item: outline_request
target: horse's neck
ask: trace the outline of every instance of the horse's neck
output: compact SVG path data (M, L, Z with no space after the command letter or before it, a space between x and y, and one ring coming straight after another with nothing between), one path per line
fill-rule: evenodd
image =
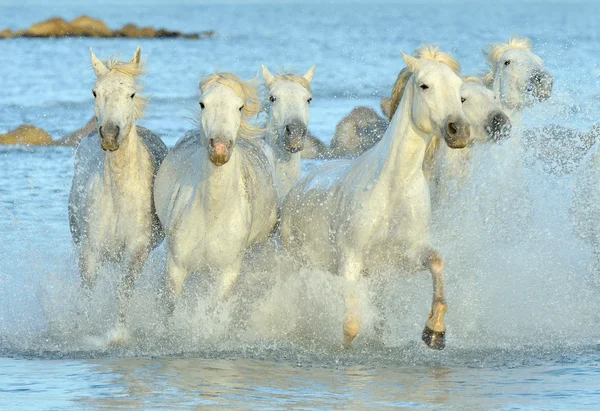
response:
M208 157L207 153L202 153L203 156L200 169L196 194L196 201L207 206L212 211L217 213L229 207L227 205L235 205L231 196L237 192L243 177L241 147L234 147L229 161L225 164L218 167L213 165Z
M146 174L152 175L152 170L145 170L150 166L149 162L144 160L149 160L149 155L137 133L136 126L137 125L133 124L128 135L122 140L117 150L112 152L108 151L104 154L105 156L104 167L105 183L116 189L120 190L125 186L129 186L129 180L138 178Z
M426 147L431 137L417 129L411 118L412 90L407 86L406 95L403 99L401 105L396 112L382 140L364 157L366 161L379 161L374 177L378 184L390 184L396 187L400 185L410 185L417 179L423 176L423 164Z
M285 148L283 142L279 140L278 129L270 115L267 125L266 141L272 148L275 160L274 168L278 195L281 198L285 197L291 188L301 177L301 152L293 153L289 153Z

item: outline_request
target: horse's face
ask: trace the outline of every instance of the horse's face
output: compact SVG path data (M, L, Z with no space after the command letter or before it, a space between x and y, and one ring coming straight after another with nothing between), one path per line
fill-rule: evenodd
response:
M283 78L277 79L273 76L265 66L262 66L263 72L263 77L268 85L271 85L268 90L269 127L275 130L277 136L277 140L283 143L284 148L291 153L295 153L303 150L306 140L307 132L310 116L310 104L312 100L312 94L305 86L295 81ZM315 66L313 66L302 76L309 84L312 80Z
M113 73L108 73L97 80L93 89L93 94L95 98L95 112L98 130L100 137L101 146L104 151L114 151L118 149L123 139L130 131L135 119L135 108L134 99L136 90L134 82L130 77Z
M95 113L101 146L104 151L114 151L118 149L123 140L127 136L134 125L136 116L135 101L136 87L133 77L121 73L117 70L110 70L91 51L92 66L97 77L92 93L95 99ZM141 58L141 51L138 47L131 62L135 65L139 66Z
M471 141L502 141L510 136L511 126L508 116L504 113L493 91L488 89L482 84L470 81L466 81L462 87L461 92L463 111L471 129Z
M203 92L199 103L201 108L200 119L200 125L203 132L204 144L207 148L210 160L215 166L222 166L228 162L238 139L239 131L242 119L242 110L244 107L244 101L231 88L218 83L211 85Z
M424 133L443 137L450 148L462 148L466 146L470 137L470 127L462 110L460 90L463 83L461 78L446 65L432 61L425 61L421 62L409 56L404 56L413 59L413 63L408 65L413 73L411 81L413 94L412 113L412 121ZM415 70L414 64L418 65Z
M274 128L278 136L278 140L283 142L285 149L291 153L295 153L303 150L307 134L307 130L310 117L310 103L312 99L311 93L301 85L290 81L281 80L275 83L273 87L269 90L269 114L271 119L270 126Z
M512 109L516 109L524 107L528 107L538 102L547 100L551 95L553 83L553 78L546 70L542 59L538 56L528 51L522 50L509 50L498 60L496 70L496 76L494 82L494 87L499 94L503 105Z

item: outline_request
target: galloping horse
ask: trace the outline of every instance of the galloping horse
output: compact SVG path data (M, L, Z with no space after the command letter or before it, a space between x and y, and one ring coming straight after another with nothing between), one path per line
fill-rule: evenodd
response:
M92 65L97 78L92 92L95 98L95 114L97 122L97 133L86 136L77 148L75 154L75 169L69 201L69 219L73 239L79 250L79 264L84 288L92 289L99 269L105 261L124 262L127 267L118 291L119 305L118 327L111 333L111 342L118 342L127 338L125 323L127 305L133 290L134 283L139 276L150 251L162 241L164 234L155 210L152 194L156 172L166 155L167 149L161 139L146 129L136 126L135 121L142 116L145 100L136 81L145 71L140 59L141 51L138 47L131 62L123 62L113 59L105 65L91 52Z
M346 312L343 324L344 344L347 348L359 332L361 324L356 295L357 283L364 269L375 272L391 265L413 271L429 268L433 278L433 299L430 316L421 337L429 347L439 349L444 347L445 326L444 317L447 307L444 290L444 264L440 255L431 245L429 232L431 212L428 183L423 173L423 161L426 148L433 135L442 136L448 145L455 148L463 148L470 138L469 126L462 110L460 91L463 81L450 67L456 62L447 54L439 52L435 46L419 50L419 58L403 55L410 72L402 98L383 139L370 149L354 160L333 160L314 169L293 188L282 207L281 235L285 248L311 264L343 275L346 285Z

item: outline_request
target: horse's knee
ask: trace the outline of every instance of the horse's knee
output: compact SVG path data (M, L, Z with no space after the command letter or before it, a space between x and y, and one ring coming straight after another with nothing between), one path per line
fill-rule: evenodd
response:
M187 274L185 270L171 259L170 258L167 267L167 281L171 292L176 296L178 296L182 293L184 284L187 277Z
M433 251L428 258L428 266L432 273L437 274L442 274L444 271L444 262L442 258L437 251Z

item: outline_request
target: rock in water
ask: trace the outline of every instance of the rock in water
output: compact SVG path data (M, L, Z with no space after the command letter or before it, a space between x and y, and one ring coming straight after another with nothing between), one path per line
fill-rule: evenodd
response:
M32 125L25 124L20 126L16 129L5 134L0 134L0 145L15 145L38 146L46 146L52 144L53 140L49 133Z
M101 20L92 18L86 15L83 15L75 19L70 22L74 35L90 37L113 37L112 30Z

